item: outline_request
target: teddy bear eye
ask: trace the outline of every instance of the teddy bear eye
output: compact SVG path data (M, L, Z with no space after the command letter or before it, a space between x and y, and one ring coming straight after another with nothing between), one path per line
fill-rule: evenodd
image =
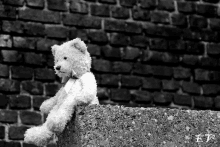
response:
M64 60L68 59L66 58L68 57L64 57Z

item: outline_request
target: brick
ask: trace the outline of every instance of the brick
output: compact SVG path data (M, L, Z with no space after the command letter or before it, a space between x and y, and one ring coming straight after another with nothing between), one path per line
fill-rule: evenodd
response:
M4 79L0 79L0 91L5 92L10 92L10 95L12 93L16 93L20 91L20 82L14 80Z
M35 38L27 37L13 37L13 47L17 48L30 49L35 49L36 39Z
M220 72L218 71L211 71L209 77L210 75L210 81L219 82L220 80Z
M5 137L5 127L4 126L0 126L0 139L4 139Z
M205 45L203 43L193 42L187 42L186 45L186 52L192 54L203 54L205 49Z
M97 92L97 96L99 100L101 100L108 99L110 96L109 92L107 88L104 88L98 87Z
M219 62L219 60L214 58L208 57L204 57L200 58L200 60L199 65L203 67L210 67L208 68L214 67L212 68L219 66L218 60Z
M140 50L137 48L131 47L127 47L123 49L123 51L122 58L126 60L136 60L140 55Z
M33 69L28 67L20 66L12 66L11 69L11 73L12 79L32 79L33 75Z
M67 11L67 9L66 2L62 0L47 0L48 9L51 10L66 11Z
M43 24L37 23L28 22L26 23L22 21L4 21L2 26L2 30L6 32L14 33L19 34L23 34L35 36L44 36L45 34L45 28Z
M152 66L152 73L154 76L167 77L172 77L173 73L173 68L172 67L162 66Z
M8 104L9 100L9 97L7 95L1 94L0 95L0 108L6 108ZM1 132L1 131L0 130L0 132Z
M130 101L131 97L129 91L126 89L111 89L111 100L116 101Z
M5 123L17 123L17 117L18 119L17 112L15 111L5 110L1 110L0 113L0 122Z
M195 28L200 29L207 28L208 24L207 19L203 17L194 15L190 15L192 16L189 16L189 23L191 28Z
M174 0L159 0L158 3L158 8L159 10L163 10L174 11Z
M41 114L35 112L27 111L21 111L20 114L21 123L23 124L30 125L40 125L42 122L42 118Z
M31 108L31 100L30 96L22 95L12 95L14 96L10 96L9 103L9 107L12 109L26 109Z
M125 29L124 27L125 32L130 33L138 34L142 33L142 25L140 23L134 22L126 22L125 25Z
M191 2L182 2L178 1L177 3L178 11L184 13L191 13L195 12L196 8L195 3Z
M111 33L110 40L110 44L115 45L122 46L126 46L127 45L129 40L128 36L124 35L126 34L123 34L119 33L121 34L117 33Z
M145 33L151 35L163 37L175 38L176 39L181 37L182 35L182 30L178 28L166 26L162 26L150 25L145 25Z
M184 55L182 59L182 63L185 65L191 66L195 66L198 65L199 61L199 60L198 56L190 55Z
M218 31L220 30L220 19L214 18L210 18L209 21L210 28L213 30Z
M88 14L89 8L88 9L88 4L86 3L80 2L76 2L72 0L71 2L70 0L70 7L69 5L70 9L70 12L75 13Z
M207 46L207 54L210 55L216 56L220 55L220 44L208 43Z
M24 33L29 35L38 36L44 36L45 34L45 26L43 24L35 23L26 23L24 27Z
M152 74L152 70L151 66L139 63L135 63L137 64L134 64L134 68L133 73L139 75L148 75Z
M218 42L218 41L220 38L220 36L218 32L209 30L203 30L205 31L200 31L198 34L198 38L201 40L212 42Z
M120 81L120 77L117 75L103 74L99 77L101 78L101 83L99 84L106 86L118 86Z
M2 25L2 29L4 32L19 33L24 33L24 22L18 21L3 21Z
M149 39L144 36L140 35L134 35L136 36L131 36L130 39L130 44L131 46L140 47L146 47L149 43Z
M88 38L92 41L90 42L103 43L104 44L108 42L108 38L106 33L102 31L90 31L88 34Z
M202 84L203 94L204 95L215 95L219 94L220 90L220 86L216 84L204 84L203 86Z
M11 39L9 35L0 35L0 47L12 47L12 43Z
M121 53L120 48L113 47L109 46L102 46L101 48L101 52L103 56L107 58L111 58L120 59L121 57Z
M88 39L87 31L83 29L70 28L72 29L69 31L69 37L70 39L74 39L78 37L79 38L81 38L81 40L85 41L89 40Z
M220 1L218 0L203 0L204 2L211 3L218 3Z
M197 96L193 97L194 100L194 104L195 108L205 109L209 109L213 107L214 104L213 100L214 102L213 98L210 97Z
M167 24L171 22L170 21L169 13L158 11L156 12L152 12L151 15L151 21L155 23L163 23Z
M105 20L104 23L104 27L106 31L113 31L122 32L133 33L138 34L142 32L142 27L139 23L133 22L116 21L114 20Z
M160 90L162 87L161 81L159 79L151 78L144 78L143 81L143 87L142 85L143 89L154 90Z
M121 78L122 78L121 81L121 86L124 87L139 88L142 84L142 79L140 77L134 76L128 76L122 75Z
M135 102L147 103L151 103L151 102L153 98L151 94L152 93L150 93L147 91L133 90L131 90L130 93L132 100L133 98Z
M23 58L22 60L22 53L21 55L18 51L6 50L2 50L1 52L2 56L2 60L5 62L16 62L17 63L22 62Z
M187 93L192 94L200 94L201 93L200 86L196 83L189 82L183 81L182 86L182 90Z
M105 3L112 4L116 4L116 0L97 0L101 3Z
M181 14L172 14L171 18L172 22L173 25L182 27L186 27L187 25L187 20L186 16L180 13Z
M3 4L10 5L19 6L23 6L24 2L24 0L15 0L17 1L11 0L3 0Z
M90 19L92 18L87 16L76 14L67 14L63 16L63 21L64 25L77 26L88 28L101 29L101 19L95 18Z
M150 41L150 49L153 50L167 50L168 48L168 41L163 39L155 38L151 38Z
M157 3L157 1L155 0L146 0L148 1L144 0L140 0L140 6L143 8L147 8L152 9L156 7Z
M48 23L60 23L61 19L59 12L45 11L34 9L30 9L26 8L28 9L19 10L18 14L18 18L23 20L27 20L39 22Z
M24 135L25 131L29 128L25 126L12 126L10 127L9 128L9 132L8 136L9 134L9 139L16 140L23 140L24 139Z
M87 49L91 56L100 56L101 52L101 47L97 45L93 44L88 44L88 45Z
M133 7L135 4L136 6L137 0L120 0L120 5L126 7Z
M172 102L173 96L172 94L167 93L155 92L153 95L153 101L155 104L164 105L168 105Z
M37 147L37 146L33 144L23 143L23 147Z
M43 102L44 101L48 98L40 96L39 96L34 96L33 99L33 106L34 110L39 110L40 107Z
M177 51L175 52L179 51L177 52L184 51L185 51L186 47L185 41L184 43L182 40L172 40L170 41L169 42L169 48L168 49L172 51Z
M9 75L9 67L7 65L1 64L0 65L0 70L1 68L0 73L0 77L8 77Z
M24 56L24 63L31 65L36 65L40 66L45 65L46 61L46 57L45 56L41 54L29 53L25 53Z
M218 7L213 5L205 4L197 4L196 7L196 12L200 15L208 16L213 17L217 16L217 9Z
M179 61L179 57L173 54L169 53L164 53L160 52L150 51L145 50L142 54L142 61L145 62L156 63L156 62L160 63L164 63L177 64Z
M163 89L166 91L177 91L179 89L180 85L178 81L170 80L163 80L162 83Z
M45 32L47 36L47 37L56 38L67 38L68 34L68 29L66 27L58 26L46 26Z
M55 79L55 74L54 70L45 68L37 68L39 69L35 69L35 79L39 80L54 81Z
M47 96L54 96L58 91L60 87L59 85L51 83L52 84L45 84L45 91Z
M45 39L41 39L36 42L37 50L42 51L50 51L51 53L51 46L56 45L54 44L59 44L57 40Z
M23 80L22 85L23 90L27 92L28 93L35 95L39 95L43 94L43 87L42 83L36 81L32 82L34 81L24 81Z
M146 10L144 10L138 7L134 7L136 8L132 9L132 16L134 20L141 20L145 21L150 20L150 12Z
M94 59L96 60L93 60L92 65L92 69L96 70L94 71L108 72L112 71L112 65L110 61L98 59Z
M192 106L192 97L188 95L186 95L174 94L173 100L174 104L186 106Z
M174 67L174 78L177 79L189 79L192 75L191 70L187 68L179 67Z
M198 81L210 81L210 72L208 70L200 69L195 69L195 80Z
M16 18L16 7L4 5L0 5L0 18L9 19L9 18L14 19Z
M216 96L218 97L215 97L213 101L214 101L214 106L216 109L220 109L220 96Z
M90 12L91 10L91 15L105 17L109 17L110 15L110 9L108 5L92 5L94 4L90 5L90 10L91 8Z
M130 18L129 17L129 9L121 7L111 7L111 11L112 15L113 18L126 19Z
M34 0L26 0L26 2L27 6L37 8L44 8L44 0L36 0L38 1Z
M130 73L132 69L132 64L128 62L114 62L112 68L112 72L119 73Z
M21 147L21 146L20 142L16 142L12 141L14 142L4 142L4 143L3 147ZM1 145L1 144L0 143L0 145Z
M48 67L54 67L54 58L52 54L52 52L49 56L48 54L46 58L47 62L46 63Z

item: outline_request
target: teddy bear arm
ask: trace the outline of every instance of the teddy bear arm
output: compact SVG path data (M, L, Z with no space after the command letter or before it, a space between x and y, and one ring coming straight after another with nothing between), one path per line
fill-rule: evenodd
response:
M44 114L49 114L49 113L56 104L57 102L57 100L60 94L61 94L62 88L56 93L56 95L55 96L50 98L50 99L45 100L40 107L41 112L46 113Z

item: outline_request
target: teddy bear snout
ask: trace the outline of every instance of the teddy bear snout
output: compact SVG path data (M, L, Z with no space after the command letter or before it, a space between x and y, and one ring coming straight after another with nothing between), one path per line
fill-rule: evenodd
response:
M56 70L60 70L61 66L56 66Z

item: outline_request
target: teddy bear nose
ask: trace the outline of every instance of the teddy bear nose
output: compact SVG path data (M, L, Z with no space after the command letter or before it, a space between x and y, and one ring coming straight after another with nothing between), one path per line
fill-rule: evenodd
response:
M60 70L61 66L57 66L56 69L56 70Z

